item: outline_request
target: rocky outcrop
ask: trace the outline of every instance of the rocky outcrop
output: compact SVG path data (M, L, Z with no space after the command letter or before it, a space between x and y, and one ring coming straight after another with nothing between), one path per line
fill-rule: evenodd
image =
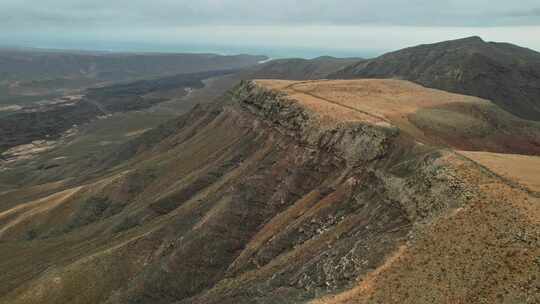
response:
M331 152L344 159L352 166L359 162L371 161L383 157L387 151L389 144L399 133L397 128L386 127L388 128L353 122L345 123L338 122L330 127L322 126L316 114L282 93L264 88L251 81L244 81L233 92L232 99L242 108L271 124L278 132L294 138L301 144Z
M438 214L449 207L455 207L462 204L467 195L465 190L466 186L461 183L442 159L444 154L450 152L438 151L428 153L422 160L414 159L422 148L415 143L404 140L400 135L399 129L393 126L383 127L360 122L338 123L329 127L322 127L316 114L312 112L285 94L262 87L251 81L241 83L234 91L233 96L234 102L260 119L282 134L291 137L300 144L319 150L329 152L344 160L347 166L356 170L368 170L384 183L387 190L397 197L396 201L400 202L414 220L416 217L424 218L436 210ZM413 175L404 178L379 168L379 164L391 159L405 162L410 161L416 163L416 167L408 168ZM395 155L403 152L403 146L408 146L409 159L403 159L405 155ZM442 203L446 198L448 203Z

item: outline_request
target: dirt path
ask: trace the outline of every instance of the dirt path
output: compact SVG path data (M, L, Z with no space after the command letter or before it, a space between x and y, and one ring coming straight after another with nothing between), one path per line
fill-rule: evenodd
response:
M366 115L379 120L384 121L391 124L390 120L387 119L381 116L370 113L341 103L312 93L307 91L295 88L296 85L299 85L304 83L295 83L287 88L299 94L304 94L312 97L332 104L338 106Z

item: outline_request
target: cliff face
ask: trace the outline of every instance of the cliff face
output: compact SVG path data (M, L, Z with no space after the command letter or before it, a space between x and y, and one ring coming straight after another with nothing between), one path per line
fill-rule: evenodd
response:
M377 127L355 122L334 122L330 125L322 125L317 115L283 94L263 88L252 81L248 81L241 84L234 93L233 100L243 109L270 124L276 131L295 139L298 143L329 152L345 160L351 166L358 162L375 160L384 156L392 139L398 135L398 129L390 127Z
M258 81L247 81L240 84L216 104L206 107L200 106L179 119L144 135L127 146L115 156L129 159L101 177L93 176L83 182L64 181L47 187L54 195L39 195L45 190L33 189L32 200L18 202L14 193L0 193L0 199L13 201L11 208L0 210L0 238L5 264L23 263L22 256L32 256L33 266L2 270L12 279L0 289L0 302L11 303L245 303L300 303L315 299L338 301L347 297L322 298L352 288L348 300L377 301L386 295L372 295L366 284L385 290L403 302L419 303L405 294L419 292L428 286L434 290L433 297L420 300L442 302L450 295L474 302L477 289L487 275L494 280L510 269L519 269L528 275L537 269L522 267L534 249L518 259L508 259L490 274L482 269L468 277L467 286L449 290L444 287L454 283L462 265L478 266L478 260L461 260L464 252L488 258L507 254L503 239L491 240L492 236L508 236L508 227L524 229L528 235L535 235L534 225L524 225L524 214L501 214L515 219L502 229L497 223L500 210L492 208L486 222L493 230L485 229L477 236L471 233L463 234L444 225L458 222L463 209L477 211L479 207L468 207L485 194L481 186L500 182L499 178L460 154L419 142L391 119L336 102L332 99L315 98L314 92L301 98ZM518 279L499 280L480 293L488 299L497 296L496 289L506 288L509 300L522 296L517 286ZM411 270L400 256L406 256L410 264L421 269L424 261L428 266L414 287L406 280L407 291L396 285L395 278ZM467 239L451 259L453 247L440 236L456 242ZM535 248L539 240L531 237L521 247ZM427 278L442 270L435 266L444 264L445 277ZM474 222L465 217L459 229L471 228ZM483 243L487 239L498 251ZM539 211L531 207L529 215Z

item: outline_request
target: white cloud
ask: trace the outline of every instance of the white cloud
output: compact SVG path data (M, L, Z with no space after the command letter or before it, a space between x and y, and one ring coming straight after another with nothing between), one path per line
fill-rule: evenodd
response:
M211 45L227 45L232 47L285 48L295 47L332 50L392 50L406 46L474 35L482 36L485 40L506 41L540 50L540 17L538 0L509 1L505 0L454 0L450 1L404 0L271 0L156 0L152 1L142 0L43 0L39 1L23 0L0 0L0 40L5 44L37 41L50 45L72 43L82 45L86 42L99 42L105 45L113 43L140 43L166 45L190 44Z
M271 25L290 24L340 24L357 25L361 24L439 26L488 26L511 25L540 25L538 0L509 1L505 0L455 0L449 1L415 0L238 0L114 0L42 0L38 1L22 0L0 0L0 24L8 24L21 26L40 25L53 27L68 24L81 28L93 26L130 26L136 24L160 26L218 24L222 25L245 24Z

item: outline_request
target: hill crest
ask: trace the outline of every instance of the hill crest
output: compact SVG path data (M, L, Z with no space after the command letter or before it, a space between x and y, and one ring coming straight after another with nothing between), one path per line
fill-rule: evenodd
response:
M540 53L529 49L506 43L486 42L477 36L461 39L430 44L425 44L388 53L376 58L351 65L329 76L336 79L371 78L395 78L409 80L432 88L489 99L507 111L525 119L540 120L540 102L538 98L540 94Z

